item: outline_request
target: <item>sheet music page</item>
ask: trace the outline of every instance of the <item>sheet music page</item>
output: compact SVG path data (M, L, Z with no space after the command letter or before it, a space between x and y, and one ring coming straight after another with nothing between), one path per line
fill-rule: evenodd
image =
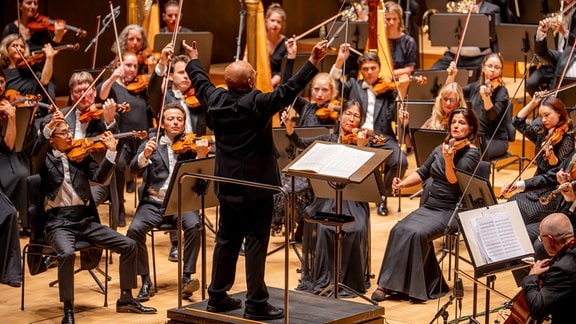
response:
M525 253L521 245L511 219L505 210L488 209L481 214L483 215L472 220L472 226L478 242L480 251L486 263L490 263L508 259L519 256L521 256Z
M292 170L307 171L317 173L324 175L338 177L347 179L351 176L375 154L375 153L356 149L341 145L334 145L317 143L288 169Z

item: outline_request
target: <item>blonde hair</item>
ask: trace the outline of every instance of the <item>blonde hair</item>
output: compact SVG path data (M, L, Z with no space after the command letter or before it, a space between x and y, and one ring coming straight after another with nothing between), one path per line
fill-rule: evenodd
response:
M397 14L400 23L399 24L399 29L400 33L405 31L405 27L403 17L403 10L400 5L399 6L396 2L390 1L384 2L384 6L385 12Z
M442 122L449 116L444 116L444 113L441 104L442 99L452 93L456 93L458 100L458 106L455 108L467 108L467 104L466 104L461 86L457 82L453 82L444 85L440 90L436 98L434 105L432 109L432 120L430 124L430 129L442 130L446 130L446 125Z
M0 68L6 68L10 64L10 60L8 52L8 47L15 41L19 39L23 42L24 46L24 50L23 57L30 57L30 52L29 47L26 41L21 37L17 34L10 34L5 36L0 43Z
M266 21L271 15L275 13L281 16L282 20L282 30L284 30L286 23L287 18L285 10L284 10L280 4L276 3L273 3L267 8L265 16Z
M331 100L336 98L338 94L338 91L337 86L334 80L330 75L330 74L326 72L323 72L319 73L313 78L311 83L312 85L319 80L325 80L328 84L332 92Z
M89 83L90 85L93 81L93 78L91 74L85 71L81 71L83 72L76 72L72 74L69 80L69 87L71 92L73 87L84 83Z

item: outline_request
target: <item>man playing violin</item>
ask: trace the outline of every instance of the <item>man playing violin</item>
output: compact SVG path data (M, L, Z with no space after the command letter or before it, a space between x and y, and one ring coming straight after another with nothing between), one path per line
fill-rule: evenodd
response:
M544 218L540 224L540 232L539 239L542 243L547 253L551 258L536 261L528 276L523 279L522 285L531 318L541 322L546 316L551 315L553 324L566 323L573 323L573 303L576 297L576 287L574 283L576 279L576 254L573 229L569 219L564 213L553 213Z
M58 274L60 299L64 304L64 317L61 323L74 323L74 267L75 251L74 247L78 236L98 247L109 249L120 254L120 284L121 294L116 304L116 311L122 313L136 313L149 314L156 313L156 309L142 306L132 295L131 290L137 287L136 278L136 253L135 242L106 226L100 224L98 213L89 188L89 181L103 183L112 173L116 158L116 149L117 141L110 132L103 133L101 139L107 148L105 159L99 165L91 155L87 155L82 161L69 160L65 153L73 146L72 132L60 111L56 111L36 141L33 151L33 170L41 175L41 191L44 195L44 210L46 217L45 236L48 243L56 250L58 258Z
M344 99L355 99L359 101L366 116L365 121L361 128L373 130L375 134L385 136L386 142L382 145L383 149L391 150L392 154L385 162L385 171L384 184L387 192L387 196L382 196L382 201L378 207L378 214L383 216L388 215L387 198L392 192L392 181L394 177L403 177L407 167L408 162L397 141L392 122L400 121L404 128L408 127L409 116L408 111L401 109L397 110L395 106L396 97L404 98L408 87L408 82L400 82L397 92L393 84L382 91L375 91L385 81L379 78L381 63L377 53L367 52L358 59L359 67L363 80L349 79L345 82L342 95ZM345 61L350 55L349 44L341 44L337 59L330 72L334 79L339 80L343 73L342 69Z
M138 272L142 280L142 286L137 297L139 301L147 301L153 295L152 284L150 278L148 260L148 250L146 244L146 236L149 231L165 222L171 223L177 227L178 215L164 215L162 205L176 162L183 160L206 157L209 150L207 140L198 140L194 149L177 155L173 149L173 145L183 134L185 127L185 111L179 103L173 102L166 105L160 126L161 135L157 144L155 135L141 145L130 165L134 173L144 173L143 183L144 187L144 192L133 219L127 232L127 236L136 242L138 257ZM199 289L199 280L190 276L196 272L196 264L200 243L200 231L201 224L198 212L192 211L183 213L184 247L183 298L190 298L193 292Z

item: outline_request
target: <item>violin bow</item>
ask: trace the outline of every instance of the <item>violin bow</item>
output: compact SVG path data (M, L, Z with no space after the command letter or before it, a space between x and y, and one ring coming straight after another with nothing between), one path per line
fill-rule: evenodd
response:
M567 71L569 64L572 59L574 52L576 44L576 40L575 38L571 47L569 55L565 65L564 66L562 74L556 86L555 92L555 96L557 96L558 93L562 83ZM560 2L563 3L563 1Z
M17 52L25 63L27 68L37 83L41 88L44 93L50 102L50 103L53 108L51 109L57 109L57 106L52 98L49 94L45 87L37 76L34 72L30 65L27 61L23 54L19 49Z
M170 59L166 68L163 79L162 84L162 99L160 102L160 111L158 123L160 129L160 124L162 123L166 97L168 90L168 76L172 67L172 60ZM176 25L174 30L172 34L171 42L173 51L175 50L175 46L178 31L180 27L181 14L183 5L183 0L179 0L179 8L178 12ZM160 131L156 131L156 143L159 143ZM186 109L188 107L182 107ZM180 284L179 289L180 291Z
M71 112L75 110L77 106L86 95L91 88L95 86L96 82L100 79L106 70L107 68L105 67L101 69L101 70L97 76L92 82L89 86L86 91L84 91L80 97L73 105L69 110L64 116L65 120L71 113Z
M115 18L115 14L113 6L112 1L109 1L109 3L111 15L113 26L116 42L118 60L123 67L121 48L119 42L119 36L116 22Z
M458 62L461 50L463 45L463 41L467 31L471 17L472 11L473 10L469 9L467 15L463 31L462 32L459 39L457 49L454 60L456 67Z

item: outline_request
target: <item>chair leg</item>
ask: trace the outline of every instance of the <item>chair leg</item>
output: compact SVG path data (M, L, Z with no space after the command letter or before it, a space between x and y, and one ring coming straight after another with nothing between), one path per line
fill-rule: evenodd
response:
M25 277L26 261L28 249L28 244L26 244L23 249L22 254L22 262L21 289L21 310L24 310L24 304L25 284Z
M155 255L155 249L154 234L154 230L152 230L150 236L151 234L152 253L152 262L153 266L152 267L153 271L154 289L155 292L158 293L157 284L156 268Z

